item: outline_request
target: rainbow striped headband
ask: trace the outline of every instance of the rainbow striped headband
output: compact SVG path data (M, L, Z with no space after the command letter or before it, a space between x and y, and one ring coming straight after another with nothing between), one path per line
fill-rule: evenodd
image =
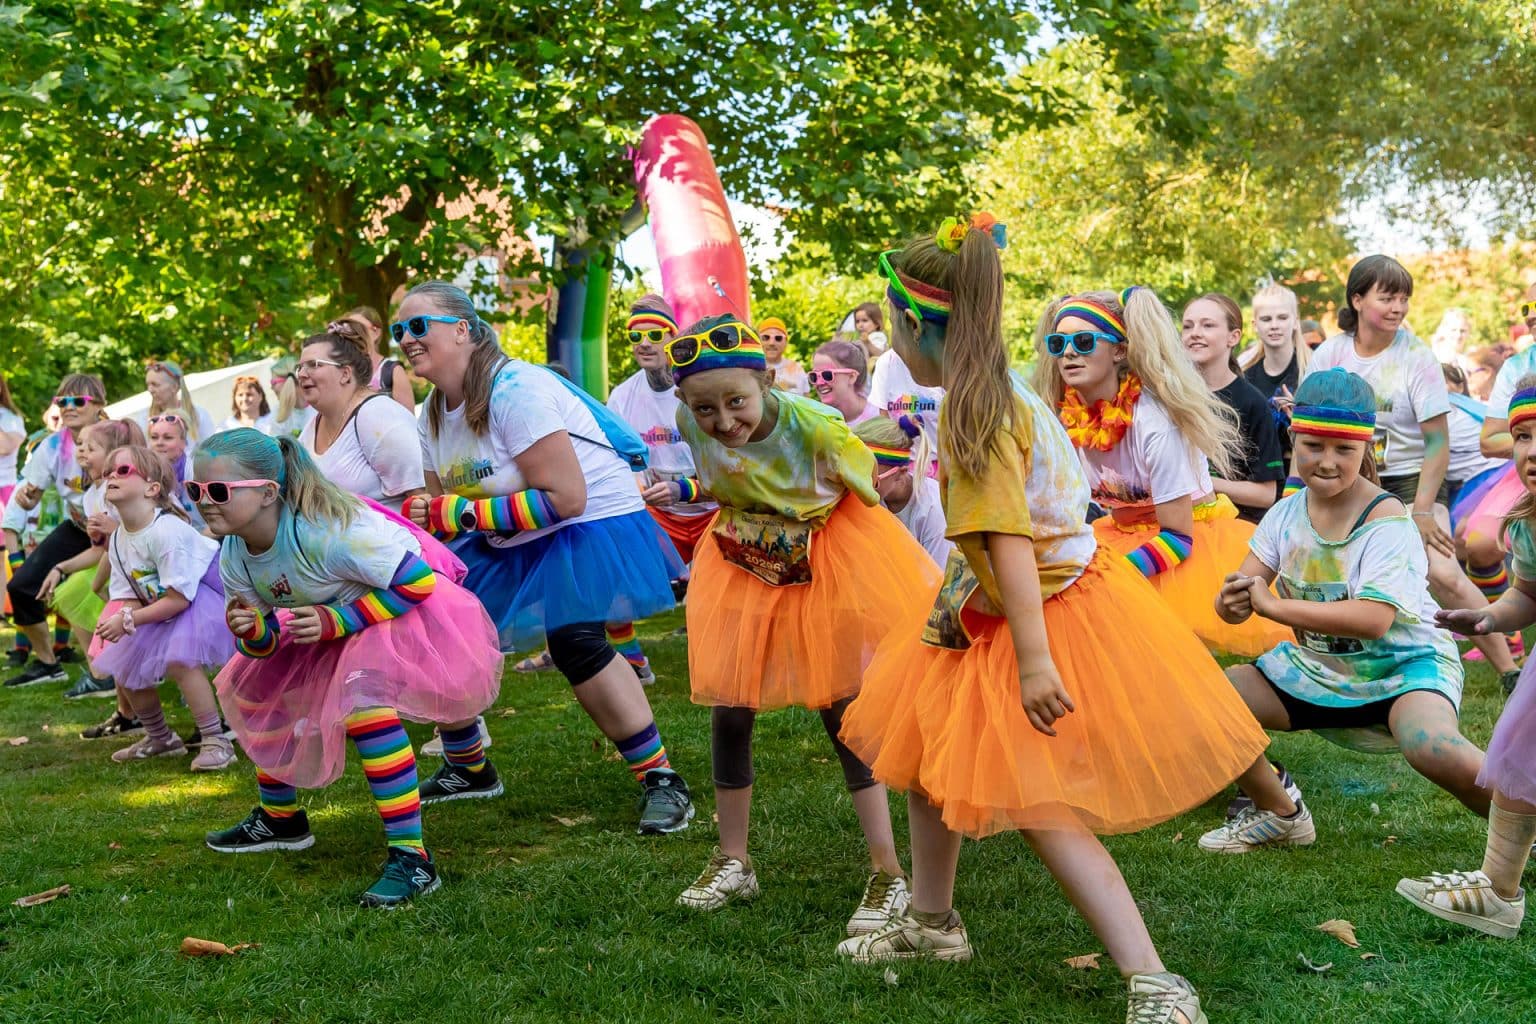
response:
M1093 300L1084 298L1073 298L1063 304L1056 312L1052 326L1055 330L1066 317L1074 317L1088 321L1104 332L1112 334L1123 342L1128 341L1125 325L1121 316L1113 312L1105 305Z
M659 311L649 310L642 310L634 313L628 319L626 330L631 331L641 331L659 328L676 335L679 326L669 317Z
M1292 411L1291 430L1295 433L1349 440L1371 441L1374 435L1376 416L1374 412L1358 412L1335 407L1297 405ZM1532 414L1536 416L1536 390L1532 390Z
M1518 390L1509 401L1508 423L1511 429L1519 423L1536 419L1536 387Z
M911 449L890 448L866 442L866 445L874 456L878 465L892 467L910 465L913 459Z

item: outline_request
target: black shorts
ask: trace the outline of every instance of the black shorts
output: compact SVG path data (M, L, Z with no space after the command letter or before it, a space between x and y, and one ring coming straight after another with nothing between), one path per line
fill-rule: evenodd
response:
M1403 476L1383 477L1380 481L1381 487L1401 500L1411 512L1418 489L1421 474L1415 473ZM1449 481L1443 479L1436 496L1436 502L1448 508L1451 502Z
M1321 729L1343 729L1370 728L1388 725L1392 708L1406 693L1387 699L1344 707L1333 707L1309 703L1294 696L1276 685L1255 664L1254 667L1286 710L1292 731L1307 731ZM1430 692L1445 697L1436 690L1415 690L1407 692Z

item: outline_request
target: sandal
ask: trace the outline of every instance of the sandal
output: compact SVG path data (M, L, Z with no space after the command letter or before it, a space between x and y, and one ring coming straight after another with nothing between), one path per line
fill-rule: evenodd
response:
M520 673L530 673L550 670L554 668L553 658L547 649L539 654L522 659L514 665L514 671Z

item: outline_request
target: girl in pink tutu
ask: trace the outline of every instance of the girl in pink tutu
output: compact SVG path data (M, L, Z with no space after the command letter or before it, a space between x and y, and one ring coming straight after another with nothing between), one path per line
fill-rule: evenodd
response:
M1536 834L1536 658L1528 661L1494 729L1477 783L1493 790L1484 860L1480 869L1401 879L1395 891L1428 913L1497 937L1515 938L1524 917L1525 895L1520 883ZM1508 419L1515 467L1527 491L1504 521L1513 561L1513 585L1487 608L1442 610L1435 617L1442 626L1472 636L1521 630L1536 622L1536 378L1526 376L1509 402Z
M135 445L112 450L104 476L106 501L114 507L121 525L107 537L105 555L110 574L109 600L100 617L89 652L95 670L113 677L145 730L139 741L112 754L113 761L126 762L164 756L185 756L188 747L168 728L156 688L163 677L172 679L179 688L201 734L200 751L190 764L193 771L222 771L238 761L231 742L222 735L217 703L204 668L222 666L235 651L224 622L224 595L217 564L218 544L193 529L176 499L176 481L167 463L146 447Z
M400 719L442 723L446 755L464 774L487 774L496 793L502 790L480 744L475 718L498 696L502 662L495 629L478 601L458 585L465 568L444 547L397 516L342 491L325 478L299 443L244 428L218 434L199 445L186 489L215 535L224 538L219 566L228 602L226 618L239 652L214 682L226 717L257 769L260 803L240 825L207 836L210 848L229 853L308 848L314 841L297 800L297 787L323 787L341 776L349 737L356 746L386 834L387 860L382 876L359 900L365 906L394 907L441 885L436 864L423 843L415 757Z

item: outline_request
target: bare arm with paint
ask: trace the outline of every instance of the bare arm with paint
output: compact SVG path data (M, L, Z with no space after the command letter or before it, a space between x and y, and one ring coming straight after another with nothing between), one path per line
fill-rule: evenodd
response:
M1413 502L1412 517L1427 546L1448 557L1455 557L1454 542L1448 533L1434 518L1433 511L1438 493L1448 470L1450 453L1447 415L1443 414L1421 422L1425 451L1417 489Z

